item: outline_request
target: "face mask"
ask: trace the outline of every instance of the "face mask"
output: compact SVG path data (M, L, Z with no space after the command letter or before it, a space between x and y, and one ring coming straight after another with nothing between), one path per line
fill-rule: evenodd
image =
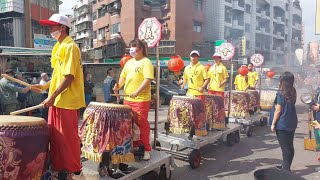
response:
M61 34L62 33L58 30L52 33L51 32L51 36L55 39L58 40Z
M136 47L131 47L130 50L130 55L133 57L137 56Z

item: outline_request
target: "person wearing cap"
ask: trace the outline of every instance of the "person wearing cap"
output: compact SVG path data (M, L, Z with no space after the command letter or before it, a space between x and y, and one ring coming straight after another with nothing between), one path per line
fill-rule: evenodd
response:
M255 70L254 72L254 67L252 63L249 63L248 66L248 71L249 69L248 76L248 83L249 87L247 88L255 90L256 88L257 83L259 79L259 76L257 72Z
M4 77L0 80L0 97L1 107L3 115L9 115L11 111L12 112L17 110L18 101L17 98L16 93L27 93L30 89L30 87L24 87L26 88L19 87ZM6 76L7 75L12 76L15 74L13 70L9 69L5 71Z
M183 85L180 87L185 87L186 83L188 86L187 96L193 96L200 97L205 105L204 98L204 96L206 88L210 80L207 73L205 66L202 65L199 61L199 59L200 55L198 51L194 50L190 53L190 57L191 63L185 68L183 76Z
M53 69L52 80L44 85L39 85L33 86L44 90L49 89L48 98L42 102L45 107L49 108L48 119L49 135L50 151L49 151L52 164L52 177L60 179L63 177L69 179L85 179L81 169L80 156L80 139L78 133L78 124L80 109L85 107L84 86L84 78L81 60L81 54L79 48L72 38L69 36L69 32L71 25L70 19L64 15L58 14L53 14L49 20L40 20L39 23L44 26L48 26L52 37L58 41L53 48L51 56L51 66Z
M225 85L229 77L227 69L221 62L221 56L219 53L215 53L212 57L214 59L215 63L213 66L212 65L208 71L208 72L210 79L210 81L208 89L208 93L211 94L218 95L222 97L224 103L224 97Z
M238 74L235 78L234 82L235 86L235 89L238 91L247 91L249 86L248 84L248 80L247 76L244 76L240 74ZM245 66L245 67L247 66L243 65L241 67Z

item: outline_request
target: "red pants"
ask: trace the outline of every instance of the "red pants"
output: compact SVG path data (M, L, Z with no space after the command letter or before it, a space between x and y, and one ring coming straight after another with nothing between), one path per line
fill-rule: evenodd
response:
M78 130L79 110L72 110L62 109L53 106L49 108L48 120L49 132L50 154L50 158L52 162L54 172L55 171L59 171L66 170L69 172L76 172L81 171L80 158L80 139L78 134Z
M125 99L124 103L125 105L129 105L131 107L134 114L135 123L136 123L140 130L140 141L134 141L133 143L133 147L137 147L140 145L138 144L143 144L145 147L145 151L151 151L150 140L150 126L148 120L148 113L150 109L150 102L138 102L126 101Z
M221 92L209 90L208 91L209 94L218 95L222 97L223 103L224 101L224 92Z

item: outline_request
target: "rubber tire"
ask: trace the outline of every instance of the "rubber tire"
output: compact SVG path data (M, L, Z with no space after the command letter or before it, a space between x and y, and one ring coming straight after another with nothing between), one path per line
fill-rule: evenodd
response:
M253 134L253 128L251 126L247 126L246 129L246 133L247 137L251 137Z
M159 180L159 176L157 172L155 171L151 171L146 174L142 176L142 180Z
M199 150L198 149L194 149L194 151L193 149L189 156L189 163L192 169L195 169L199 167L200 165L201 159L201 155Z
M127 171L128 169L128 165L123 163L120 163L119 166L119 170L123 171Z
M239 143L240 141L240 133L241 132L238 131L234 132L235 136L235 143Z
M235 143L235 134L233 133L231 133L227 135L226 145L230 147L234 145Z
M164 165L160 167L159 178L159 180L171 180L172 173L171 169L170 172L169 177L166 177L166 168Z

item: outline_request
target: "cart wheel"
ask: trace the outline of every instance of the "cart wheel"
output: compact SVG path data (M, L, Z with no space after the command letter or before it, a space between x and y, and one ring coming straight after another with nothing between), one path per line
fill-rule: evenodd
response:
M235 134L233 133L231 133L227 135L227 139L226 142L227 146L233 146L235 143Z
M122 171L127 171L128 169L128 165L123 163L120 163L119 165L119 169Z
M103 163L99 163L98 172L101 177L103 177L107 175L114 173L112 172L107 172L112 170L109 169L109 168L103 165L101 164Z
M239 131L235 131L237 132L234 132L235 136L235 143L239 143L240 141L240 135Z
M159 176L159 180L170 180L171 178L172 173L170 169L169 177L167 177L166 172L166 168L163 164L160 168Z
M243 134L247 133L246 132L246 126L242 125L240 129L240 133Z
M246 129L246 133L247 137L251 137L253 134L253 130L251 126L247 126Z
M156 147L161 147L161 143L160 142L156 140ZM154 145L154 141L152 141L151 144L152 147Z
M142 176L142 180L158 180L159 178L159 176L157 172L155 171L151 171L146 174Z
M192 169L195 169L199 167L200 166L201 156L200 151L196 149L195 149L190 153L189 158L189 163Z

